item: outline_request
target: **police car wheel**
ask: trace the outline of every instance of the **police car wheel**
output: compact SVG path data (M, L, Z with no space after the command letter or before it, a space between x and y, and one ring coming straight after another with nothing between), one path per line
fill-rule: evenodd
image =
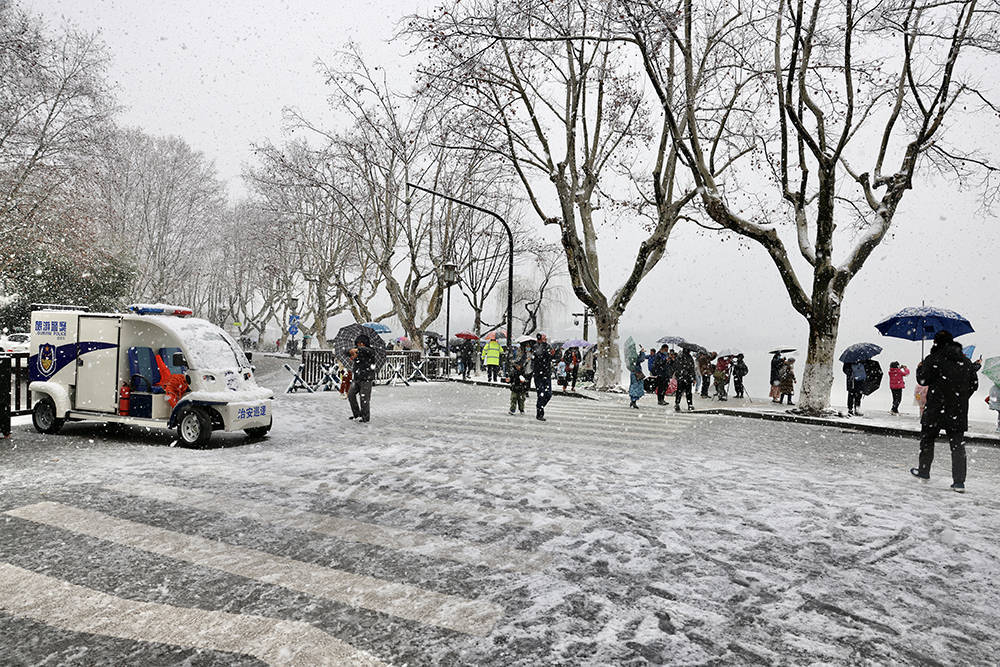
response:
M46 396L39 400L35 405L32 411L32 420L35 428L39 433L52 434L57 433L65 423L65 419L56 418L56 408L54 402L50 397Z
M179 437L184 444L193 447L201 447L209 441L212 430L211 418L202 410L197 408L189 408L179 419L177 428Z

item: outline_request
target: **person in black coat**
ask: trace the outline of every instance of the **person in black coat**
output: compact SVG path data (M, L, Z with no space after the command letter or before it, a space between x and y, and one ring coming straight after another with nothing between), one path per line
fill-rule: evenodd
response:
M669 384L670 374L668 371L669 361L669 346L664 344L656 354L652 356L651 365L651 371L655 379L655 389L658 405L666 405L665 396Z
M460 353L462 364L462 377L465 381L472 372L475 361L474 362L475 355L474 346L471 340L465 340L461 346Z
M843 364L843 371L846 377L846 387L848 395L848 415L863 416L860 410L861 399L864 394L863 390L867 379L867 372L865 362L857 361Z
M769 384L770 386L769 393L774 403L779 402L780 391L778 387L780 383L782 369L784 368L784 360L779 351L775 352L770 363L770 375Z
M682 394L686 397L688 409L690 411L694 410L692 396L692 387L696 374L696 369L695 362L689 350L681 350L673 366L677 381L677 387L675 395L675 411L680 412L681 408L680 406Z
M544 408L552 396L551 382L552 356L551 348L547 342L547 337L545 333L539 332L536 336L536 341L532 351L532 372L537 395L536 406L536 419L540 421L546 421L544 414Z
M941 330L935 335L934 344L929 354L917 367L916 376L917 382L928 387L925 409L921 419L921 437L918 467L910 470L911 474L922 479L928 479L934 454L935 439L942 428L947 432L951 449L953 482L951 488L958 492L964 492L967 466L963 436L968 427L968 411L969 399L978 388L978 380L975 365L963 354L960 344L954 342L951 334Z
M369 346L370 342L369 338L363 334L356 337L355 342L355 347L348 352L353 361L353 373L350 387L348 391L348 398L352 413L351 420L357 420L367 423L370 419L370 405L372 386L375 379L376 370L375 355Z
M745 391L743 382L743 378L747 375L749 371L744 359L743 353L737 355L732 365L732 373L734 385L734 393L736 398L743 398Z

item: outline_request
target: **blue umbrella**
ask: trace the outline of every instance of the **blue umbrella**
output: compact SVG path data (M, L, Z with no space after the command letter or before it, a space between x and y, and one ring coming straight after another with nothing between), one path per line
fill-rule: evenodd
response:
M883 335L911 340L932 340L938 331L947 331L955 337L974 332L973 328L967 319L954 311L930 306L906 308L884 319L875 325L876 329Z
M375 322L368 322L361 325L372 330L380 334L386 334L391 333L391 329L387 326L381 323Z
M970 345L963 348L963 352L965 356L971 360L975 351L976 345Z
M857 343L850 346L844 350L839 359L843 363L852 363L869 360L881 353L883 348L873 343Z

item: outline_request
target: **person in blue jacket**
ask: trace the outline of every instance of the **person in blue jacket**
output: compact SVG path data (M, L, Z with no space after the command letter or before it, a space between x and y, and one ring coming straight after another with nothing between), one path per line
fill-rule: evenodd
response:
M647 359L647 355L644 349L640 347L638 356L633 366L630 370L630 385L629 387L630 407L638 410L637 401L645 394L644 381L645 376L642 370L642 362Z

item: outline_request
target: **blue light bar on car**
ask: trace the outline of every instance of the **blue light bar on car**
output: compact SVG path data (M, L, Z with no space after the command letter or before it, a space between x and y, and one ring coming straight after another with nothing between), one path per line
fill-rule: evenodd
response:
M126 307L128 311L139 315L166 315L182 317L193 315L193 310L189 308L165 304L132 304Z

